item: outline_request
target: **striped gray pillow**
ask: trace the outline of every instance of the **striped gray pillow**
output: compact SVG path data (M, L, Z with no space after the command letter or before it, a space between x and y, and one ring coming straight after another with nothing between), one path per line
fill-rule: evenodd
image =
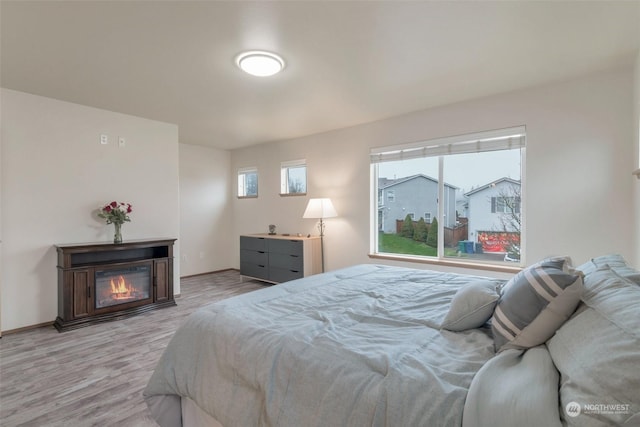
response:
M505 286L502 295L491 320L495 346L497 352L510 348L530 348L541 344L550 338L575 310L580 300L583 288L582 273L570 267L570 257L552 257L528 267L513 277Z

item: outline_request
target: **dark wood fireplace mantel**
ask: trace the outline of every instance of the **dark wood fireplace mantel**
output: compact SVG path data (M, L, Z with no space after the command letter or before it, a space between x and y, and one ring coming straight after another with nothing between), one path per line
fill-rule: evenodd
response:
M105 321L120 319L151 310L176 305L173 292L173 246L176 238L133 240L118 244L106 243L63 244L55 245L57 251L58 289L58 316L53 324L60 332ZM98 296L97 278L132 270L148 272L148 279L142 279L146 292L139 297L127 299L104 305Z

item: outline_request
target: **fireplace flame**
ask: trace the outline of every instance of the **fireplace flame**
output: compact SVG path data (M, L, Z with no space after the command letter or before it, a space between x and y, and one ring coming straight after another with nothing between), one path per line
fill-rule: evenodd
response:
M135 291L135 289L131 283L126 283L126 282L123 276L119 276L115 283L113 277L110 281L112 298L118 300L136 298L133 294Z

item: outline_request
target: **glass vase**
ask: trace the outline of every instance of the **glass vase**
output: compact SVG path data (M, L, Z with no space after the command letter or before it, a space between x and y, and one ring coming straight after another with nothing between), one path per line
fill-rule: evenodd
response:
M114 237L114 244L117 244L122 243L121 224L119 223L114 223L115 230Z

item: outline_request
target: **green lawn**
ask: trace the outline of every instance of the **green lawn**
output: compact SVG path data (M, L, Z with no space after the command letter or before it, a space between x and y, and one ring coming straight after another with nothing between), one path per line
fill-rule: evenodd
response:
M379 238L378 242L379 246L379 252L406 254L429 256L437 256L437 249L426 245L425 243L417 242L413 240L393 234L389 234L379 233Z
M378 241L379 247L378 252L416 255L425 256L437 256L437 249L420 242L415 241L395 234L389 234L379 233L379 237ZM457 254L457 248L445 248L445 257L467 257L467 254Z

